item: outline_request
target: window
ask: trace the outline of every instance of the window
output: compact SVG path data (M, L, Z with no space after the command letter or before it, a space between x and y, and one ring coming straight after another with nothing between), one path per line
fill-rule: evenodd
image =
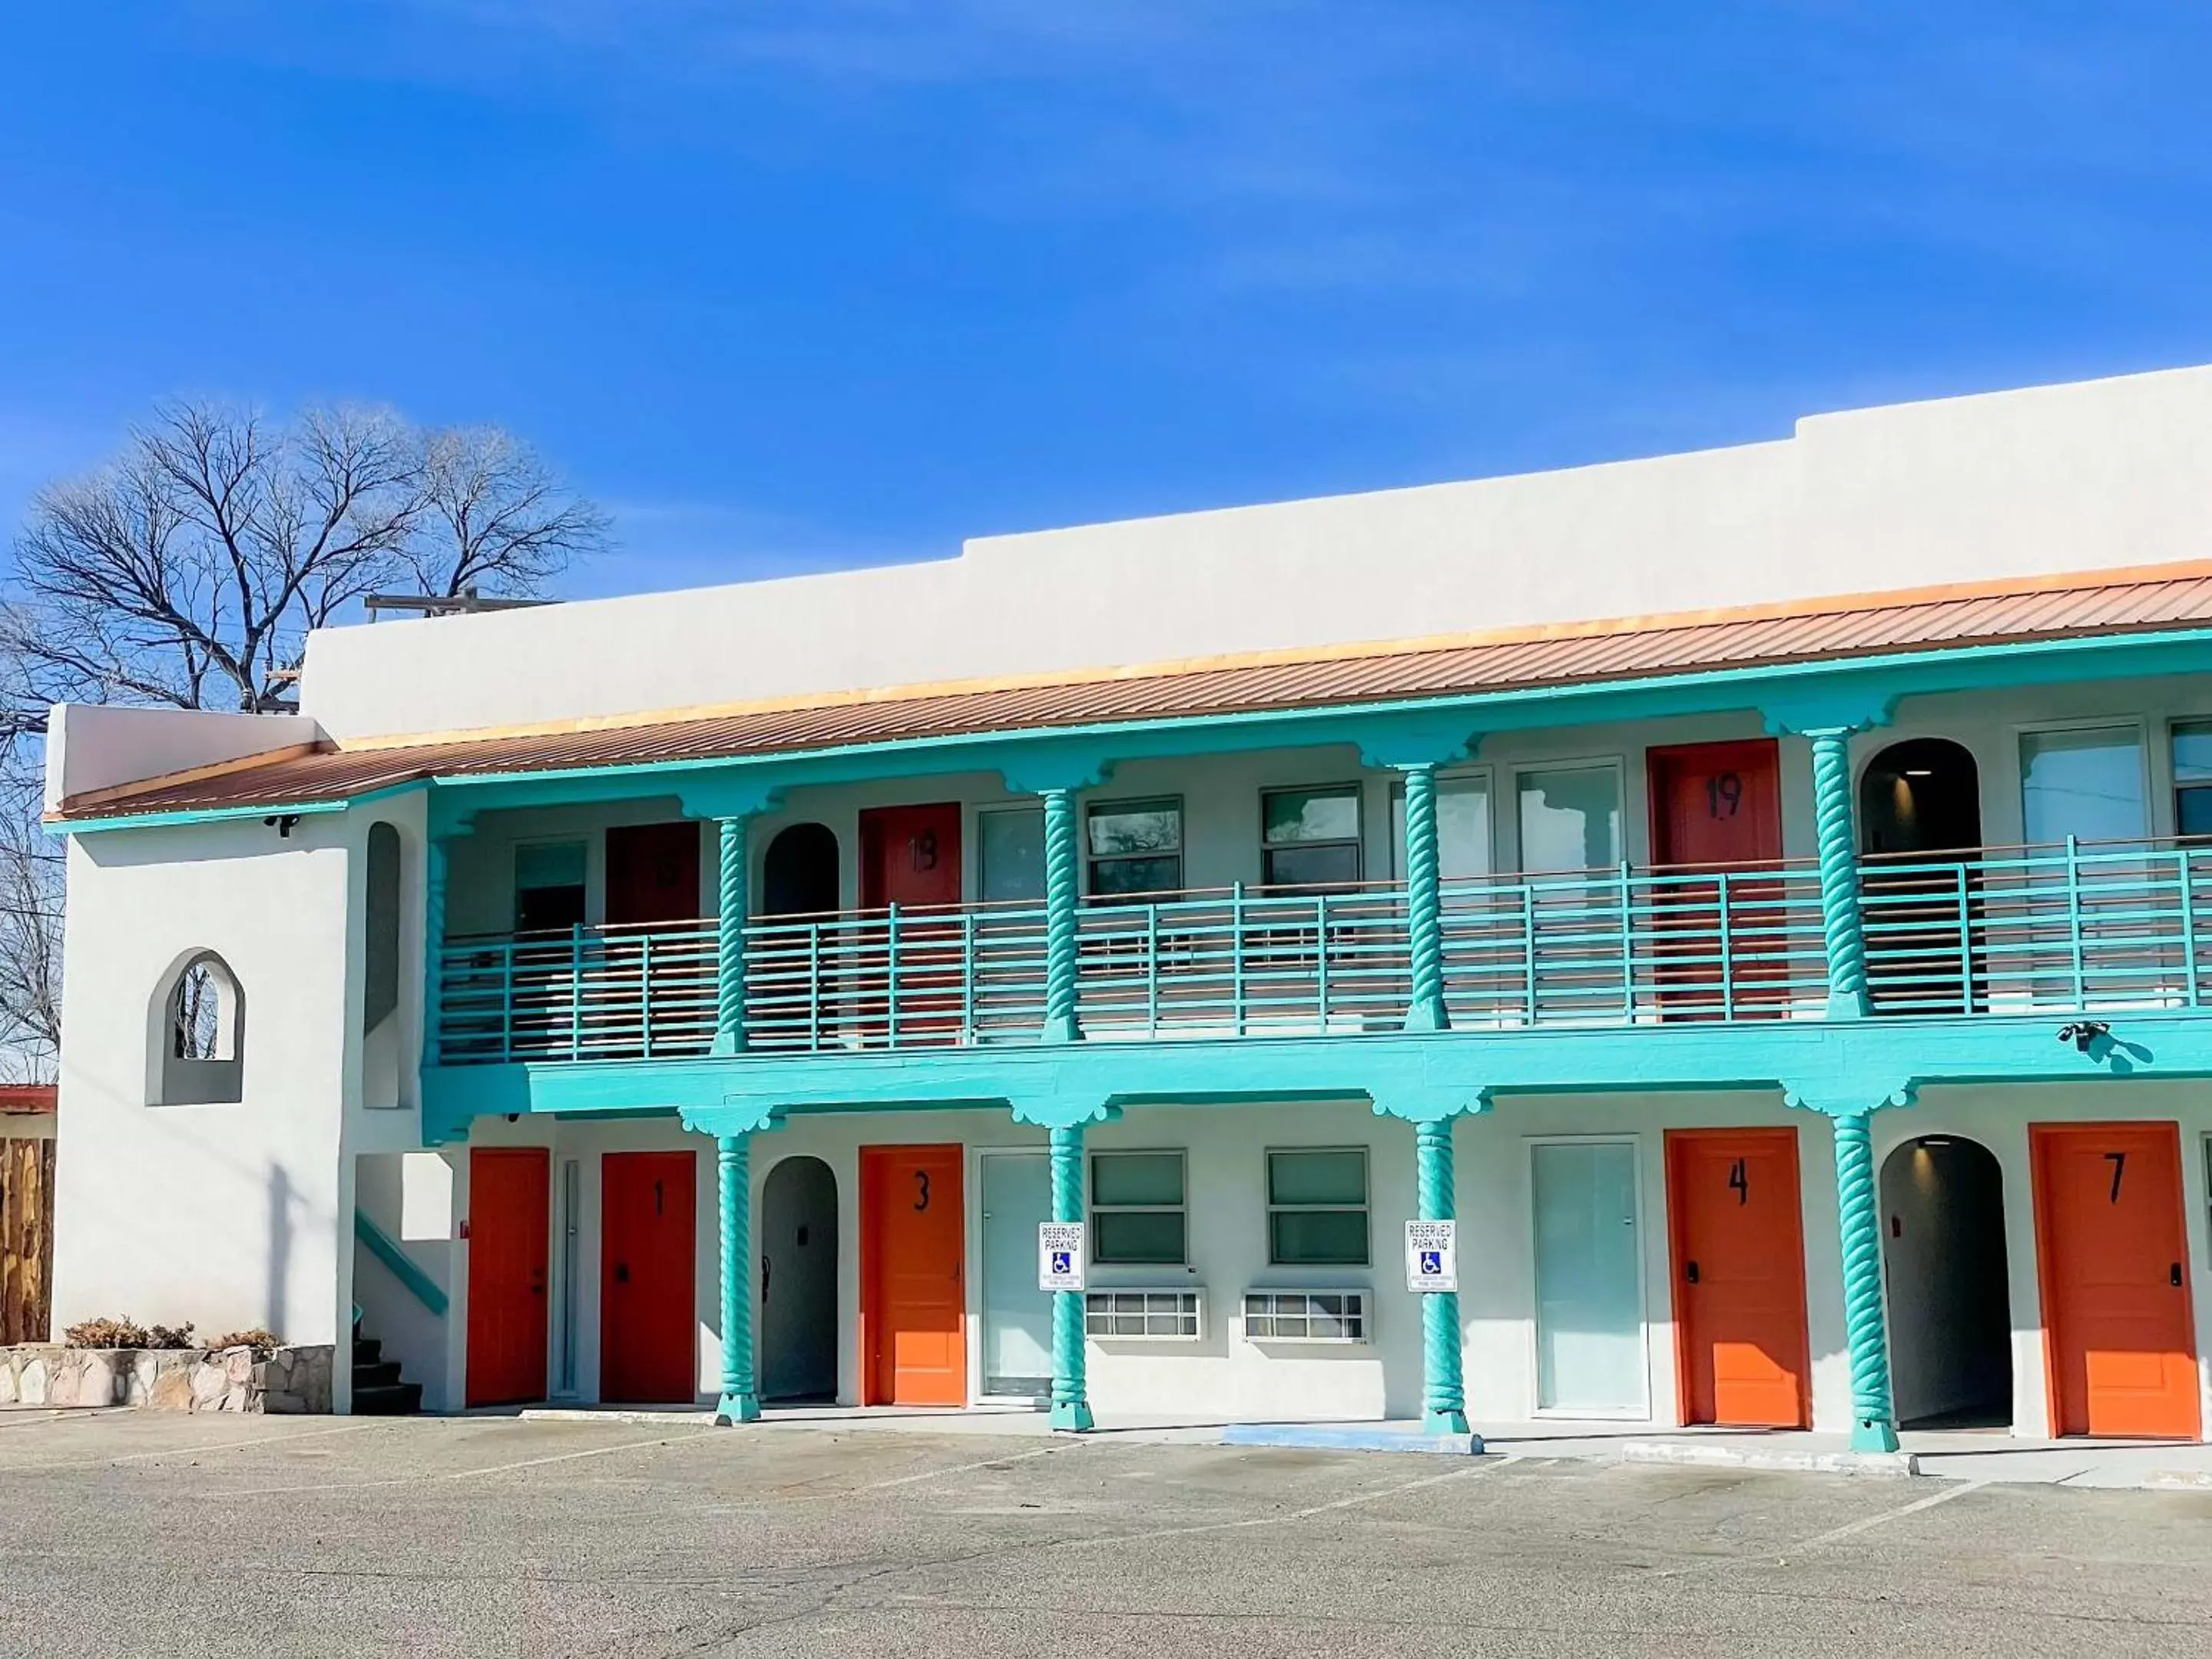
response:
M1182 1266L1188 1259L1184 1154L1179 1151L1095 1153L1091 1160L1091 1236L1093 1262L1102 1265Z
M1278 1266L1368 1265L1367 1152L1362 1148L1273 1150L1267 1154L1269 1261Z
M1046 896L1043 816L1041 808L1012 808L981 811L978 816L980 895L984 902L1042 902Z
M2182 836L2212 836L2212 720L2176 723L2172 732L2176 831Z
M242 1100L243 1003L237 981L220 956L203 951L190 957L164 986L156 1010L160 1064L154 1098L161 1104L231 1103Z
M1436 783L1440 878L1447 882L1485 876L1492 873L1492 841L1488 777L1482 775L1441 775ZM1408 873L1405 866L1407 836L1404 787L1401 783L1392 792L1392 866L1401 879Z
M1365 1342L1369 1338L1368 1299L1365 1291L1253 1291L1243 1297L1243 1334L1248 1340Z
M2147 818L2141 736L2134 725L2025 732L2021 738L2024 838L2031 844L2057 843L2071 836L2086 841L2133 840L2147 834Z
M1606 869L1618 866L1621 857L1620 774L1614 767L1605 765L1523 772L1517 776L1520 867L1526 873Z
M586 921L586 842L574 841L518 845L515 849L515 927L520 933L574 927Z
M1097 1291L1085 1292L1085 1335L1094 1338L1197 1339L1201 1334L1200 1293L1192 1290Z
M1089 893L1095 898L1135 895L1175 895L1182 888L1182 804L1178 799L1166 799L1098 804L1089 807L1086 823L1089 860Z
M1316 888L1357 885L1361 877L1360 805L1358 786L1347 785L1319 789L1269 791L1262 793L1262 880L1269 887Z
M373 1032L397 1009L399 996L400 957L401 852L398 832L391 823L380 822L370 826L366 842L363 1032Z

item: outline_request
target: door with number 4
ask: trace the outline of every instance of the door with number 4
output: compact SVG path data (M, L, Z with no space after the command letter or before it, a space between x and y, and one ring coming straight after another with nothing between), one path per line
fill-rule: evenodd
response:
M2039 1266L2054 1430L2061 1435L2198 1437L2200 1414L2178 1127L2173 1123L2125 1122L2090 1125L2030 1125Z
M963 1148L957 1144L861 1148L863 1403L927 1406L967 1405Z
M1754 1129L1671 1131L1666 1134L1669 1226L1674 1271L1680 1400L1684 1422L1802 1428L1809 1423L1809 1364L1796 1131L1790 1128Z

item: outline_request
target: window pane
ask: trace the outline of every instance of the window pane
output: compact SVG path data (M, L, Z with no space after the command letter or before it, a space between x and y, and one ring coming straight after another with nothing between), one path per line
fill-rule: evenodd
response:
M1366 1200L1365 1153L1357 1149L1276 1151L1267 1155L1270 1204L1330 1204L1364 1205Z
M2212 782L2212 722L2177 723L2172 729L2174 778L2178 783Z
M1094 1206L1139 1205L1180 1206L1184 1201L1183 1158L1176 1152L1099 1154L1093 1158L1091 1200Z
M586 881L586 847L582 842L518 846L515 849L516 888L520 890L542 887L581 886Z
M1271 1261L1277 1265L1364 1265L1367 1261L1367 1215L1364 1210L1349 1211L1278 1211L1270 1212Z
M1012 810L979 813L981 898L986 902L1042 901L1045 895L1042 811Z
M1270 845L1304 842L1356 840L1358 834L1358 800L1356 788L1343 787L1322 791L1278 791L1263 795L1263 839Z
M1176 893L1182 888L1182 861L1178 855L1103 860L1092 863L1090 886L1093 896Z
M2025 832L2029 843L2058 842L2071 836L2085 840L2120 840L2142 837L2147 827L2139 733L2136 728L2124 726L2022 734L2021 747Z
M1090 852L1095 856L1180 851L1181 808L1174 801L1146 801L1093 808L1087 819Z
M1439 778L1437 786L1440 877L1448 881L1491 874L1491 833L1487 779L1481 776ZM1402 785L1392 792L1392 867L1405 877L1406 815Z
M1264 856L1263 883L1268 886L1307 887L1354 885L1359 881L1359 850L1356 843L1268 848Z
M2183 836L2212 836L2212 787L2199 786L2179 791L2177 796L2177 831Z
M1620 857L1619 774L1611 767L1600 767L1521 774L1518 781L1522 869L1534 872L1605 868L1618 864Z
M1181 1211L1096 1211L1091 1218L1095 1261L1110 1265L1182 1265L1185 1261L1185 1218ZM1141 1334L1142 1320L1138 1320L1135 1334Z

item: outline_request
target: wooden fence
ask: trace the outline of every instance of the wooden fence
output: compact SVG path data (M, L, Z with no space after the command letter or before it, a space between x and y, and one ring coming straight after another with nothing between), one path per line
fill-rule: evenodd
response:
M0 1346L49 1340L56 1141L51 1139L0 1138Z

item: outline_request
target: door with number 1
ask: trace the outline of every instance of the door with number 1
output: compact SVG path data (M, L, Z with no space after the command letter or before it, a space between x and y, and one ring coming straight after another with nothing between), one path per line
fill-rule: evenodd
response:
M962 1406L967 1404L963 1147L954 1145L866 1146L860 1149L862 1300L863 1404Z
M1809 1423L1809 1362L1796 1131L1787 1127L1668 1132L1665 1137L1680 1406L1683 1422L1802 1428Z

